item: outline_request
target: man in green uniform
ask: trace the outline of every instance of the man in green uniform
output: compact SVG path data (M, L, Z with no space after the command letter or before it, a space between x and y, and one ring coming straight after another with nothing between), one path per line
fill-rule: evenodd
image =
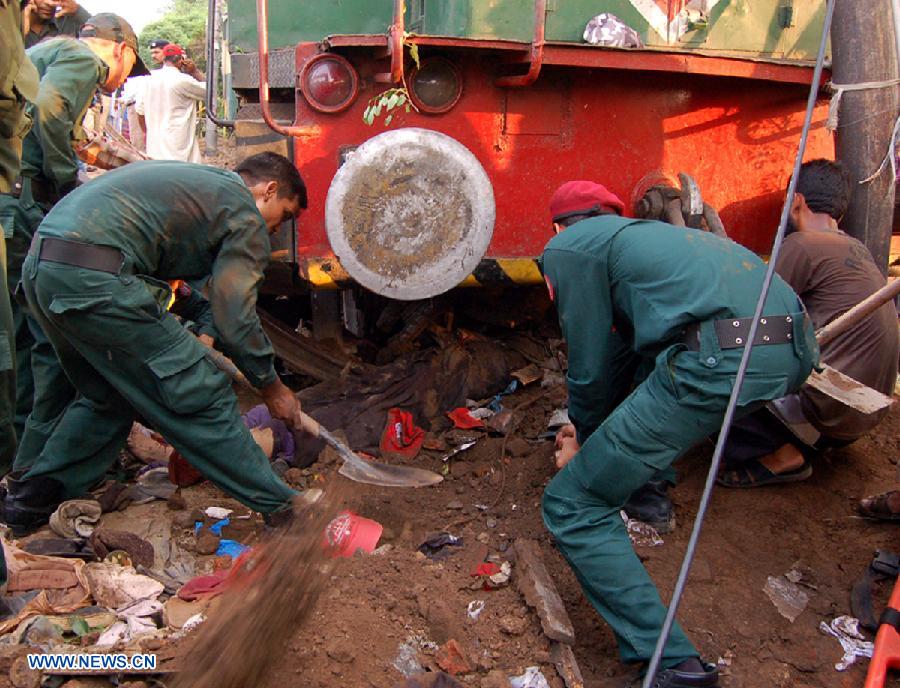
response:
M588 182L568 182L555 193L550 208L558 235L549 242L542 257L546 280L557 307L569 354L567 379L572 436L562 437L556 463L562 468L546 488L543 500L544 521L580 582L588 599L612 627L624 662L646 662L651 657L667 609L633 549L619 512L631 494L659 471L667 469L689 446L719 430L766 268L755 254L732 242L701 231L621 217L622 202L602 186ZM814 334L795 293L777 276L773 283L740 398L741 413L799 388L818 357ZM678 626L672 629L654 685L660 688L718 686L717 668L699 661L699 653ZM654 365L643 381L634 380L640 364L649 361Z
M129 24L115 14L100 14L89 18L84 24L81 39L59 38L43 41L26 52L41 76L37 99L26 108L34 123L23 144L21 177L11 196L0 200L0 217L6 217L12 237L9 246L9 285L12 292L20 277L20 270L33 235L46 212L76 185L78 165L75 149L84 139L81 122L98 88L112 93L130 76L147 72L137 53L137 39ZM74 394L46 337L24 308L13 303L16 338L17 392L16 428L19 435L19 447L16 468L28 467L37 458L51 429L48 423L58 415Z
M255 312L257 290L270 256L269 234L306 206L306 190L296 169L285 157L265 152L242 162L235 173L202 165L162 161L138 162L108 173L75 190L58 203L41 224L23 268L22 286L32 312L49 338L79 397L64 410L38 459L25 475L10 474L4 506L6 523L20 533L44 523L60 501L79 496L99 482L116 459L138 414L175 447L186 460L216 485L257 512L288 516L295 493L274 474L265 455L242 423L229 379L208 360L205 347L166 310L171 298L169 280L211 277L209 296L220 347L261 393L272 414L299 428L299 402L275 374L273 351Z
M77 36L79 28L90 18L90 13L73 0L31 0L25 9L25 23L27 27L24 39L26 48L30 48L43 40L59 36Z
M14 367L15 331L7 282L7 258L6 239L12 236L13 224L7 213L2 212L4 207L12 207L17 204L10 194L20 172L22 140L31 123L24 112L26 99L35 100L38 89L38 76L33 65L26 57L23 45L20 6L18 0L0 0L0 74L0 225L2 229L0 236L0 337L0 476L9 471L16 453L17 437L14 427L16 388L16 376Z
M22 138L29 124L24 112L25 100L37 98L38 76L34 67L25 55L22 34L21 14L19 0L0 0L0 89L0 198L9 193L19 172ZM14 349L14 328L6 277L6 228L0 216L0 475L7 473L12 463L16 449L16 436L13 425L16 384L13 353ZM3 550L0 546L0 595L5 589L7 573Z

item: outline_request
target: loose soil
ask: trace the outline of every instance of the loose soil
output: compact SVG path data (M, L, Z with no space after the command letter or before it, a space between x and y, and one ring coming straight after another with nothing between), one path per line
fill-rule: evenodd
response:
M512 561L512 543L517 537L537 540L576 629L575 653L588 688L626 686L637 674L620 663L611 631L584 598L571 571L555 549L540 520L541 491L554 474L552 442L537 439L563 390L553 389L524 409L516 436L507 442L507 459L500 461L503 439L484 436L472 450L455 457L445 483L416 491L354 485L348 500L354 511L383 523L385 552L343 561L329 575L313 615L275 647L269 673L259 685L265 688L299 685L311 688L364 687L391 688L404 682L394 664L401 644L415 638L441 645L455 638L472 670L457 676L467 686L494 686L491 670L520 675L526 666L539 665L553 688L560 687L536 613L526 607L514 585L492 591L474 590L471 572L486 552ZM724 686L735 688L766 686L809 688L862 685L866 664L863 660L842 674L834 670L842 654L838 642L818 631L819 623L849 612L849 590L878 549L898 549L897 527L859 519L853 506L860 497L897 486L900 411L895 410L870 437L816 460L814 477L804 483L741 491L716 489L689 586L678 618L707 660L720 662ZM678 463L680 483L673 492L679 527L658 547L637 550L667 599L682 558L712 450L709 444L695 448ZM781 616L763 592L767 577L781 575L799 565L811 600L794 624ZM439 562L416 551L429 533L448 531L463 538L463 545ZM416 464L440 471L439 452L422 452ZM532 398L538 391L534 385L505 400L508 408ZM187 491L188 501L209 504L210 487ZM436 652L427 648L419 655L424 667L436 669ZM486 603L476 621L468 618L467 607L474 599ZM326 492L337 478L330 467L321 468ZM285 587L305 583L300 575L280 581Z

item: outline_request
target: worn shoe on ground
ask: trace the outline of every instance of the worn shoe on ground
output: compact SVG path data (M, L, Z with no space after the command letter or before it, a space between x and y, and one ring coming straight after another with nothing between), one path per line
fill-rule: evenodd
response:
M6 479L7 485L6 493L3 498L2 521L10 527L15 537L22 537L48 523L50 517L66 498L64 484L54 479L41 476L23 481L22 475L9 474Z
M703 664L704 672L683 671L676 668L663 669L657 672L654 682L651 684L652 688L718 688L719 671L714 664Z
M623 508L629 518L646 523L656 529L658 533L663 534L671 532L675 529L675 519L674 508L671 500L668 496L669 483L665 481L648 481L645 485L635 491L626 503Z

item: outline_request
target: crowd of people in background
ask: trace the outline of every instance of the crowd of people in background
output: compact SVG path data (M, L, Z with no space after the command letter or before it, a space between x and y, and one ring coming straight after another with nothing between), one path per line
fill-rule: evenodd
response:
M201 162L198 134L198 101L204 100L206 88L205 76L182 47L163 38L154 38L148 45L153 67L150 74L132 77L112 96L104 98L103 109L112 126L129 140L133 146L153 159ZM29 0L23 11L24 43L27 50L45 39L61 36L77 37L80 28L91 14L74 0Z

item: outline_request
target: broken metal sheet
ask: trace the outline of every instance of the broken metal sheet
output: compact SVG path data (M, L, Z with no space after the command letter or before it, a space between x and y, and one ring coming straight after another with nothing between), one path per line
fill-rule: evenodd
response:
M331 247L345 269L360 284L380 295L402 300L425 299L445 292L461 283L475 268L487 250L492 237L495 218L495 202L490 180L477 158L464 146L454 139L438 132L419 128L404 128L382 133L363 143L335 175L328 192L325 211L326 227Z

